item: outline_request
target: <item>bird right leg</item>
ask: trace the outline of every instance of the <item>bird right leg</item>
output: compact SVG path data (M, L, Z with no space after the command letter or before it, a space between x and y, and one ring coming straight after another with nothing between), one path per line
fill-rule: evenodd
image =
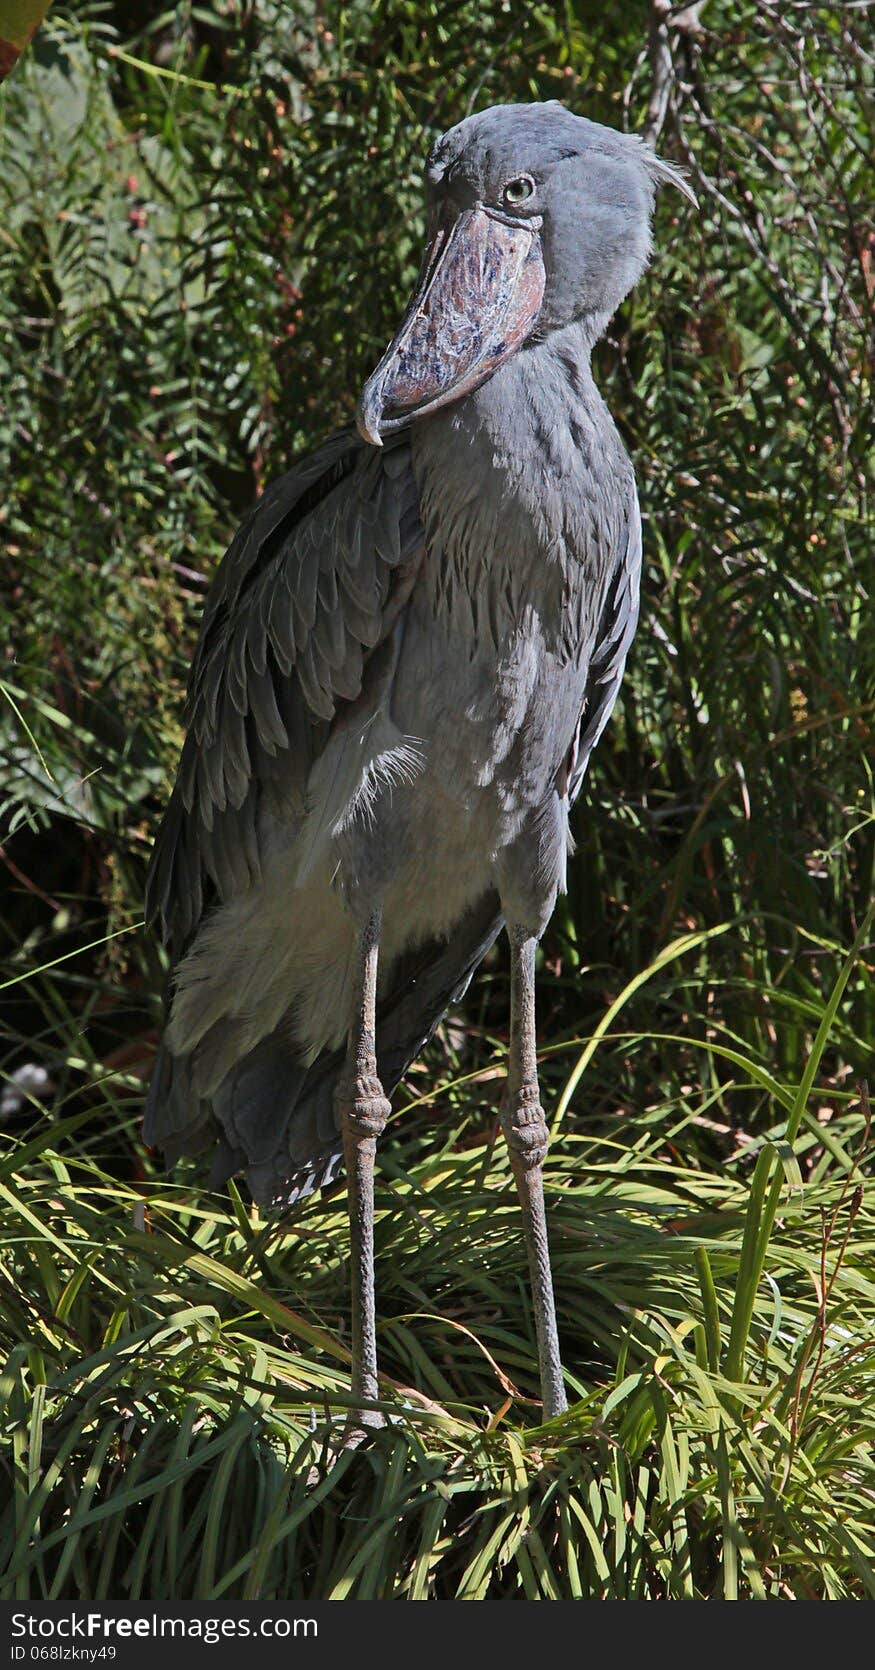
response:
M536 1053L534 964L537 940L525 930L513 925L508 928L511 950L511 996L510 1039L507 1086L501 1109L501 1123L509 1149L510 1163L521 1204L530 1273L544 1415L548 1421L567 1409L560 1356L546 1224L542 1169L548 1146L549 1134L540 1100Z
M358 938L355 1002L344 1071L335 1091L335 1107L342 1136L347 1180L351 1250L351 1311L352 1395L363 1404L376 1401L378 1394L373 1251L374 1213L374 1167L377 1141L392 1110L378 1077L375 1049L377 972L381 914L378 909L370 916ZM385 1424L379 1411L363 1409L357 1419L368 1428Z

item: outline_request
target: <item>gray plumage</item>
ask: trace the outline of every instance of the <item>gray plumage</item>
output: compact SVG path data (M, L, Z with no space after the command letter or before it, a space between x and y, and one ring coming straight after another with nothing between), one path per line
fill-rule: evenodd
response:
M418 300L363 397L361 429L336 434L267 491L232 543L210 592L189 688L187 742L150 871L148 902L175 962L170 1013L149 1096L144 1135L168 1154L212 1150L214 1180L244 1168L258 1201L294 1202L336 1174L342 1146L332 1099L354 998L357 934L377 899L382 903L376 1049L378 1076L390 1091L470 978L506 919L539 937L564 884L570 807L616 698L638 614L641 531L632 469L590 372L591 346L648 261L654 183L679 177L640 143L548 105L498 108L467 119L437 144L428 165L433 243ZM444 295L480 294L487 324L445 346ZM465 223L465 268L447 228ZM535 184L532 205L517 203L521 175Z

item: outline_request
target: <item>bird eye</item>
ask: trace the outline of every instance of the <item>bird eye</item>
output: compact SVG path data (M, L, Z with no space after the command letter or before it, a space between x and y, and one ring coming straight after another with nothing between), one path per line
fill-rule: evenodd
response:
M506 203L517 206L529 199L535 193L535 183L531 176L523 175L508 182L504 189L504 198Z

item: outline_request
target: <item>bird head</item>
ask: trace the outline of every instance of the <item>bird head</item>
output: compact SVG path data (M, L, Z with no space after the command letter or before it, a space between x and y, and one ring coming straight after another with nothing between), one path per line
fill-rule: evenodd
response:
M579 320L593 342L646 267L651 247L651 223L656 185L670 181L696 202L682 172L660 159L639 138L598 125L555 102L497 106L468 117L437 140L427 160L428 241L418 282L395 338L364 387L356 418L363 438L378 446L382 436L473 392L526 343Z

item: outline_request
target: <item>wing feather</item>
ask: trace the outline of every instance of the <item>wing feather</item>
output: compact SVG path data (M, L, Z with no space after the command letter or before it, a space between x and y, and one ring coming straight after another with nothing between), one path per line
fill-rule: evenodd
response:
M603 607L597 635L588 671L586 699L566 769L568 800L572 803L578 794L592 753L607 723L619 692L628 652L635 634L638 619L642 542L641 522L637 496L633 481L617 543L618 559Z
M303 819L309 776L329 738L339 703L353 702L361 693L368 658L390 632L422 551L423 537L408 441L402 437L378 451L348 431L334 437L272 486L242 525L219 568L208 597L185 706L188 728L176 783L154 850L147 890L147 912L157 923L176 957L186 948L211 897L226 901L258 878L266 833L276 818Z
M272 756L279 750L287 750L289 746L288 734L279 711L273 680L268 673L266 665L260 668L252 665L248 682L249 705L255 724L257 739L263 749Z

